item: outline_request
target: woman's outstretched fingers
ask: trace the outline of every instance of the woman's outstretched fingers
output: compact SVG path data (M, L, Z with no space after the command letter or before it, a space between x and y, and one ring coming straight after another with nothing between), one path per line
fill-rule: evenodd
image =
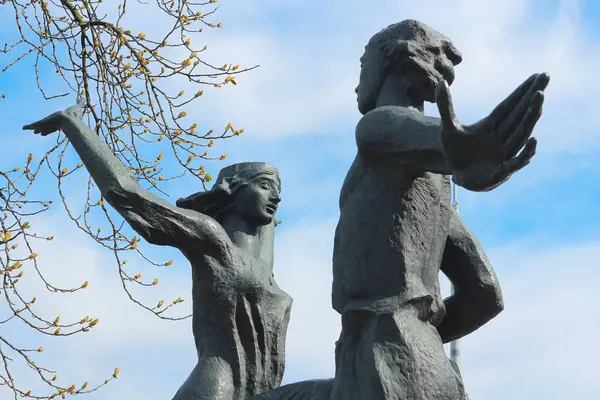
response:
M37 121L33 123L23 126L22 130L33 130L34 134L40 134L40 132L43 136L45 130L43 124L43 120L41 121Z
M61 125L61 119L62 113L54 113L42 119L30 124L23 126L23 130L33 130L35 134L41 134L42 136L46 136L60 129Z

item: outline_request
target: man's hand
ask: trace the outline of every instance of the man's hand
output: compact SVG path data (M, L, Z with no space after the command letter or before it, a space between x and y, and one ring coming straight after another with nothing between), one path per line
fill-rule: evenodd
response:
M444 80L440 81L436 89L436 100L442 121L441 139L446 159L453 168L453 181L468 190L477 191L489 191L507 181L514 173L527 165L535 154L537 140L531 137L532 131L541 115L544 98L543 92L551 79L547 73L533 75L522 84L517 89L495 108L489 116L472 125L466 126L460 124L455 115L448 86Z

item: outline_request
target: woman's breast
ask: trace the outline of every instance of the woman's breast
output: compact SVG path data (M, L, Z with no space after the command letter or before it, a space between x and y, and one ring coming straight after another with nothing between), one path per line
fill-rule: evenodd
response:
M193 318L193 330L200 360L215 357L227 360L233 368L233 377L236 387L243 393L254 394L267 390L279 385L283 376L285 356L285 342L292 301L291 297L277 286L274 281L267 279L263 266L253 265L251 261L242 259L236 265L239 269L225 274L196 274L193 286L194 313Z

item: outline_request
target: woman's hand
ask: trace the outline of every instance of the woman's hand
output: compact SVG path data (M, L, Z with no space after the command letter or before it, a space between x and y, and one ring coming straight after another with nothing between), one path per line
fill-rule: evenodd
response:
M80 99L76 104L63 111L56 112L36 122L23 126L22 130L33 130L35 134L41 134L42 136L46 136L61 129L62 123L65 118L70 118L81 119L83 114L84 100Z
M65 116L64 111L60 111L52 114L40 120L30 124L23 126L22 130L33 130L35 134L41 134L42 136L46 136L57 131L61 129L62 123Z

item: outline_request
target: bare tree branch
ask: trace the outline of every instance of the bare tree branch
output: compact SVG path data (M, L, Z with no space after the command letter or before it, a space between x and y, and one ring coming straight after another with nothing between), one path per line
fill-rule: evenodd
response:
M211 21L217 8L216 1L158 0L142 6L152 7L162 15L161 25L169 28L159 38L143 32L132 32L124 26L127 2L102 4L102 0L0 0L3 12L13 11L17 39L0 48L1 75L31 59L37 87L45 100L76 94L84 99L89 112L88 123L148 189L166 193L160 185L189 173L198 178L203 186L212 180L202 163L211 160L224 160L227 154L211 156L209 150L217 140L237 136L244 131L229 124L217 135L213 130L199 131L197 123L189 123L185 109L203 95L202 86L219 87L236 83L236 76L257 67L243 68L236 64L212 65L201 58L208 47L194 48L190 38L208 28L220 28L222 24ZM134 252L155 267L171 266L172 261L153 261L138 248L139 238L125 235L123 220L112 218L89 177L83 214L76 215L62 188L71 176L84 166L80 163L70 169L67 154L70 145L62 133L34 167L34 155L30 153L24 165L8 170L0 170L0 294L5 302L7 315L0 315L0 327L17 321L45 336L67 336L87 331L98 324L99 320L86 316L78 321L62 322L59 316L48 318L35 313L36 298L26 300L19 291L19 282L26 271L33 271L49 292L71 293L86 289L88 281L75 288L62 288L48 281L38 267L35 240L52 240L53 236L40 236L31 232L31 223L26 219L47 212L55 203L51 200L32 199L31 189L43 170L56 178L58 195L66 213L76 226L114 254L123 288L131 300L162 319L177 320L188 316L174 316L166 312L184 300L180 298L147 306L130 292L130 285L152 287L158 285L158 279L143 279L140 273L127 270L124 252ZM61 386L54 372L35 363L35 354L43 351L42 347L30 349L16 344L17 338L8 338L4 332L0 336L0 386L8 386L16 398L50 399L94 392L118 376L118 367L109 378L95 385ZM11 368L15 362L22 362L34 371L47 388L48 394L38 394L19 386ZM165 176L164 151L179 164L179 171L171 176ZM102 216L112 232L102 235L101 228L92 226L90 215ZM173 89L184 84L192 93ZM6 101L6 93L0 86L0 101ZM55 77L48 74L49 68L55 71ZM166 149L156 156L158 147Z

